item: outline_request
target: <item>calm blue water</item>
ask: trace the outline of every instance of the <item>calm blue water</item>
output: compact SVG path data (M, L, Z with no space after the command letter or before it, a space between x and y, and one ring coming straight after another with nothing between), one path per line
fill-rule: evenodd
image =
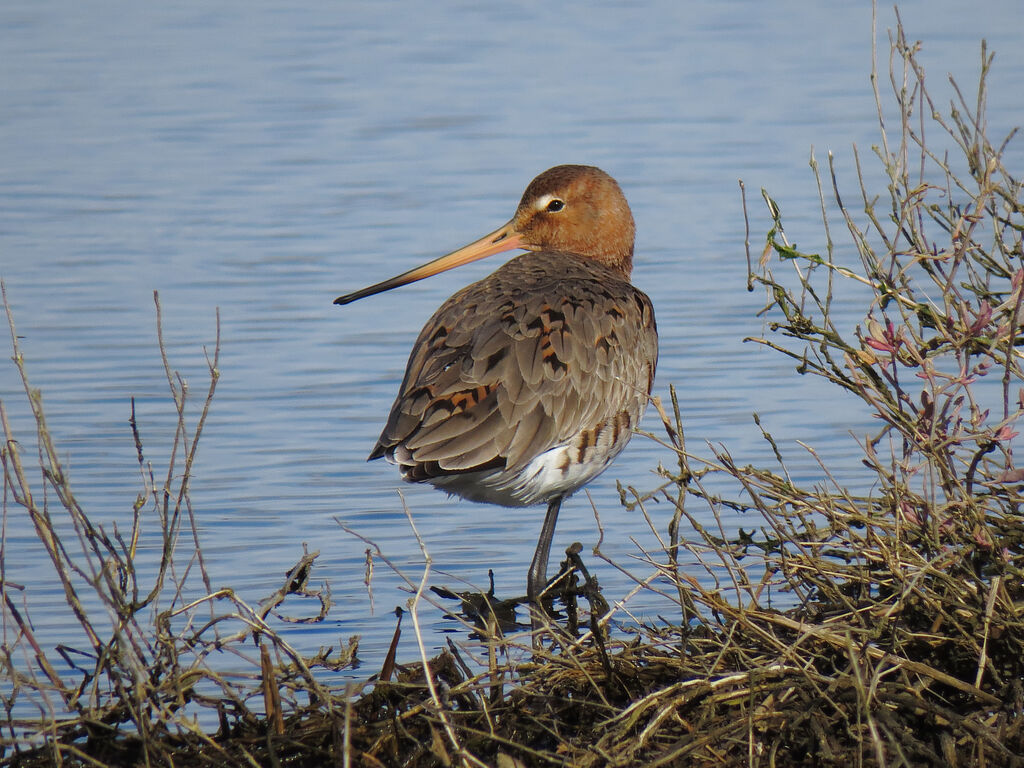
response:
M414 337L431 312L450 292L495 268L485 262L341 309L333 297L396 273L480 236L508 218L530 178L554 163L599 164L623 184L638 223L636 283L655 300L662 341L657 393L678 386L691 449L724 443L741 464L768 456L749 414L758 411L803 479L818 473L796 441L808 442L842 471L856 469L859 453L851 437L874 428L861 406L792 371L787 361L741 341L764 330L760 294L747 294L738 178L748 185L755 257L768 225L757 191L765 185L784 208L790 239L812 251L824 248L808 152L835 151L841 178L853 185L852 142L869 164L878 124L871 88L871 11L867 3L654 2L645 4L437 3L427 9L383 1L295 8L292 3L84 3L36 0L0 6L0 264L32 382L43 391L49 422L84 507L98 523L125 522L141 482L127 420L133 395L148 457L162 476L175 423L156 344L152 291L160 290L171 362L190 383L194 420L206 385L203 348L213 349L216 307L222 319L221 378L199 453L191 492L212 582L255 600L275 589L306 543L322 552L313 581L329 579L337 603L327 623L290 631L291 642L307 652L359 633L368 674L377 668L393 628L392 608L406 601L399 579L377 563L372 604L362 582L365 544L340 529L338 520L374 541L416 581L421 555L403 514L400 489L435 563L432 583L485 582L493 567L501 594L521 593L543 511L496 510L401 484L386 464L364 462L387 413ZM989 117L993 136L1024 122L1018 88L1024 77L1020 0L992 0L965 14L961 3L922 1L901 4L909 36L923 40L923 60L939 105L951 97L945 74L953 71L969 94L976 82L981 37L997 52ZM622 562L657 543L642 521L620 509L614 479L643 488L656 483L650 469L671 457L653 443L640 439L589 489L605 528L604 552ZM67 612L21 511L9 505L5 553L7 578L24 585L38 636L51 646L69 638ZM579 539L588 553L598 536L590 504L583 494L564 505L554 550ZM0 364L0 396L32 460L32 421L13 364ZM608 597L623 596L630 584L617 570L594 563ZM884 72L894 13L881 9L879 50ZM423 616L435 646L451 623L430 609ZM415 657L409 632L403 656Z

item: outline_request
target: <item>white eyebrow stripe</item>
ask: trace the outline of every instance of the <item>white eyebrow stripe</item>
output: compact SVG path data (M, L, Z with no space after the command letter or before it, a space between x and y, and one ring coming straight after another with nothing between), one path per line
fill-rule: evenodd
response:
M558 199L556 195L549 193L537 198L535 202L535 210L540 211L546 209L549 203L554 200Z

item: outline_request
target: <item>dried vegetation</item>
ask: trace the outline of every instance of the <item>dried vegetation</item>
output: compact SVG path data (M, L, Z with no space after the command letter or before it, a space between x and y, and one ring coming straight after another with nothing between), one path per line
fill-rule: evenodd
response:
M180 419L171 466L162 484L154 480L136 432L145 487L135 509L156 509L165 546L160 567L144 586L134 566L141 517L128 532L103 530L76 503L48 434L38 394L25 384L38 423L40 490L34 490L6 420L4 514L29 513L88 644L59 662L36 638L16 584L3 584L3 756L11 765L337 765L812 766L1024 766L1024 471L1015 467L1012 451L1022 407L1023 208L1020 183L1002 163L1007 141L991 142L985 120L985 75L993 59L982 47L982 81L972 102L955 86L951 108L932 104L915 52L899 29L892 40L890 75L899 120L889 129L875 78L882 135L871 163L881 162L888 194L876 197L855 149L860 189L842 196L831 164L824 175L815 163L827 246L822 254L801 253L786 240L778 206L765 194L773 224L750 282L766 289L767 335L751 340L793 358L799 371L835 384L837 404L859 398L877 420L877 431L863 438L862 492L847 490L824 465L812 488L792 481L771 434L763 433L779 460L775 468L739 466L724 448L700 458L685 447L677 406L663 411L664 445L675 463L654 491L623 490L624 503L643 511L656 500L676 511L658 551L645 554L651 575L636 587L661 591L679 613L665 622L608 627L628 615L628 605L588 612L589 630L549 634L543 648L522 647L491 632L483 658L467 663L462 649L404 666L389 659L377 682L338 691L319 683L316 667L342 667L349 656L302 658L264 620L285 593L302 589L314 554L304 559L262 609L252 609L227 590L213 591L205 575L186 486L203 419L188 430L181 381L166 367ZM848 284L871 294L854 329L842 327L836 309ZM752 532L729 530L722 517L739 510L758 523ZM251 674L226 674L212 654L234 653ZM192 716L201 708L218 712L217 733L199 730ZM412 601L412 620L424 594L425 577ZM217 378L216 357L210 361L210 397Z

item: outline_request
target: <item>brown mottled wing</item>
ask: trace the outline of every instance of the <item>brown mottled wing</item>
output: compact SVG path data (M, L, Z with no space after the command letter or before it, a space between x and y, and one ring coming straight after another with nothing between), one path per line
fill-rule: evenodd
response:
M657 336L652 306L647 296L601 265L577 256L548 253L527 253L505 264L489 277L456 293L439 309L422 330L411 355L401 389L371 458L393 456L408 480L425 480L442 475L503 467L514 469L585 430L626 412L635 425L646 404L657 361Z

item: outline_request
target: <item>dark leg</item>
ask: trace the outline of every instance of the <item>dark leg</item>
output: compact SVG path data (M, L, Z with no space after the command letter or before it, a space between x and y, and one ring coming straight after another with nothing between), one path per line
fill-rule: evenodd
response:
M550 501L543 524L537 547L528 573L527 594L530 603L531 623L533 629L538 630L540 617L543 612L541 605L540 598L547 585L547 579L546 575L551 545L562 498L556 497Z

